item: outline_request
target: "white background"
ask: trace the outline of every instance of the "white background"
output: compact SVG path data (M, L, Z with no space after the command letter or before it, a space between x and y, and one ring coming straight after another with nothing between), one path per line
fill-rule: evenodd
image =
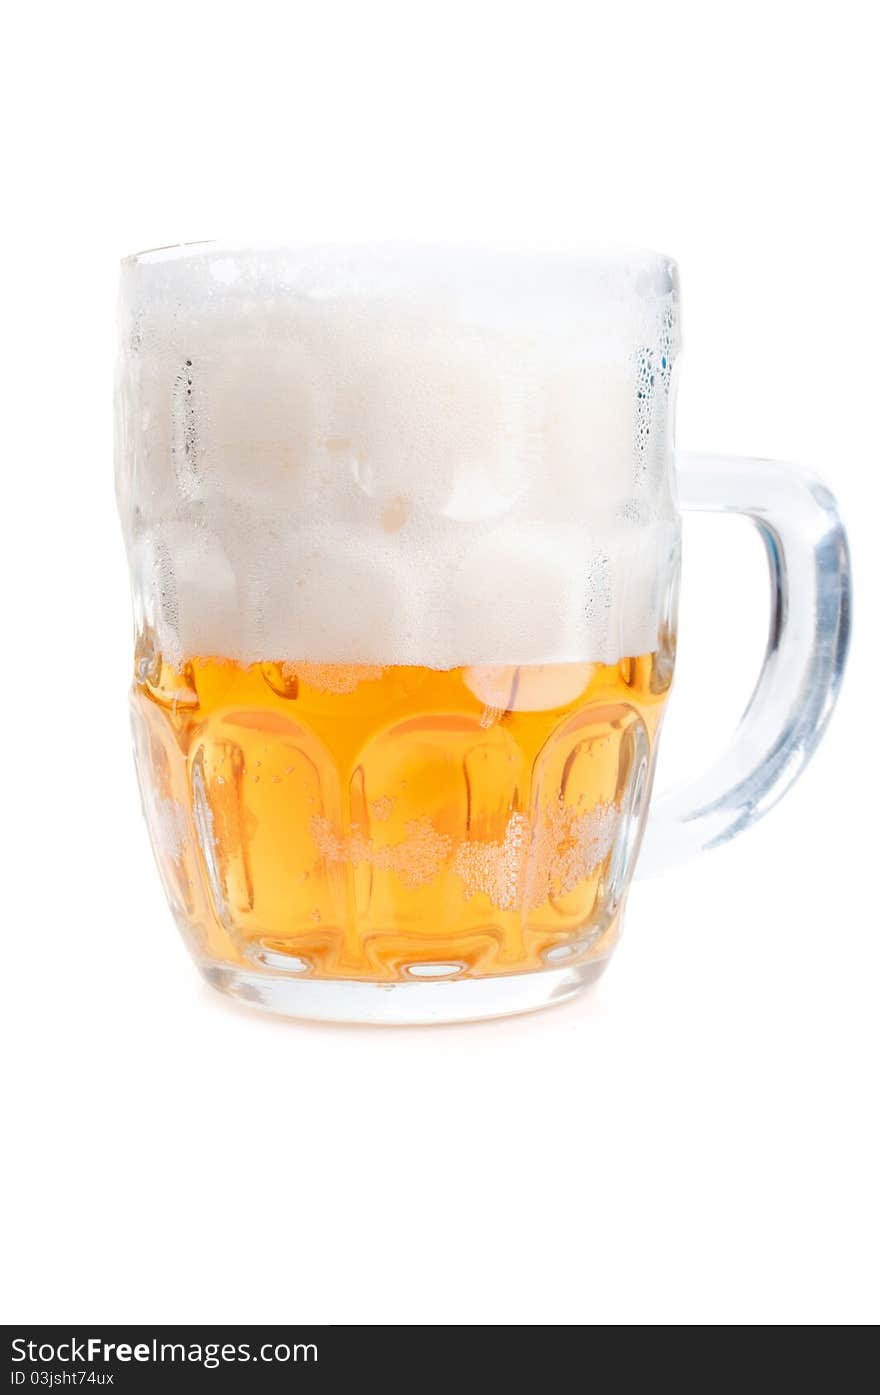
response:
M877 47L868 4L573 4L228 4L18 6L5 32L3 262L3 695L5 1144L2 1151L7 1321L837 1322L877 1319L877 1150L878 426L880 271L876 201ZM543 1015L480 1026L395 1031L286 1024L233 1007L201 984L174 932L151 861L131 769L125 700L131 648L126 571L112 495L110 406L116 259L134 248L211 236L365 234L481 239L498 234L657 245L682 265L686 348L677 426L681 446L794 458L828 477L850 527L856 582L855 644L841 703L814 764L786 802L739 842L633 889L623 945L593 995ZM702 767L733 728L761 660L767 612L761 550L744 525L698 520L688 526L678 673L659 779Z

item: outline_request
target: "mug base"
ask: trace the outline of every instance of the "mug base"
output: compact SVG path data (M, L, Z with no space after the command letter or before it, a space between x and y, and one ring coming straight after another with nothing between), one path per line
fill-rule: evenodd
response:
M525 973L440 981L374 982L360 980L298 979L291 976L251 971L209 960L199 965L208 984L241 1003L290 1018L338 1023L386 1025L434 1025L485 1020L529 1012L562 1003L593 984L601 975L608 961L608 955L574 966Z

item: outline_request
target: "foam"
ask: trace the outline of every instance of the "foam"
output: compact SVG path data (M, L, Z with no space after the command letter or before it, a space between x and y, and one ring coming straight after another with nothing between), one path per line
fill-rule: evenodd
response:
M150 627L168 659L219 653L243 662L303 657L317 662L418 663L444 669L461 664L612 660L655 648L674 579L678 532L671 471L671 395L678 346L675 269L663 258L643 252L590 259L396 249L243 249L207 244L135 257L123 265L117 410L117 487L140 625Z

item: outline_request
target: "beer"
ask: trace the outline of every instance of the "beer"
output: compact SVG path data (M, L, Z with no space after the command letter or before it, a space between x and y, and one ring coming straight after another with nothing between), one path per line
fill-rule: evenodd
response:
M388 981L506 974L588 959L607 952L648 783L653 744L669 685L671 663L661 652L625 658L614 664L471 665L445 670L410 665L346 664L283 660L250 664L197 654L175 666L152 654L147 641L138 658L132 699L138 768L156 858L178 921L203 959L300 976Z
M142 253L122 268L117 406L117 491L131 574L137 640L133 709L140 787L163 882L177 921L207 979L230 994L296 1015L363 1020L421 1021L516 1012L580 988L605 960L616 933L646 814L656 738L673 667L680 528L674 494L672 405L678 333L675 267L650 253L591 259L417 249L205 246Z

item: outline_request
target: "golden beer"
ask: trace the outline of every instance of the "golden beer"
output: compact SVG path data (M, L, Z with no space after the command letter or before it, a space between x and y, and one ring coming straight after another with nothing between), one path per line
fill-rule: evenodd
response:
M604 957L612 940L649 787L654 743L671 679L671 652L628 657L614 664L479 665L440 670L417 666L319 663L283 659L246 666L226 658L196 655L176 666L163 662L146 639L140 646L132 694L138 773L157 862L178 922L201 961L314 978L395 981L509 974Z
M139 780L157 859L172 910L206 979L233 997L292 1015L331 1020L415 1022L465 1020L526 1010L574 993L595 977L615 938L647 813L656 739L673 669L680 542L672 456L672 401L679 339L675 266L652 253L593 258L445 248L203 245L136 254L122 268L116 432L117 491L130 568L137 647L133 707Z

